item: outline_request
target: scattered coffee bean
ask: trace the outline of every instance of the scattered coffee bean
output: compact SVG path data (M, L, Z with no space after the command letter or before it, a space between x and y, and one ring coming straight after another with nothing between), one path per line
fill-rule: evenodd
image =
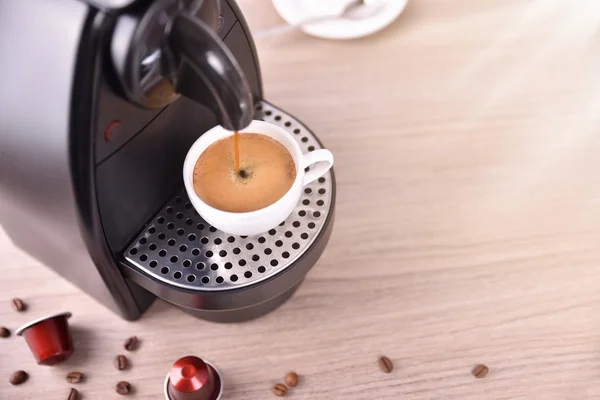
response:
M116 386L116 392L121 395L128 395L131 391L131 386L128 382L124 381L120 381L122 382L118 382Z
M73 388L72 388L70 392L67 400L79 400L79 394L77 390Z
M22 312L24 311L26 307L24 303L21 299L17 298L13 298L11 303L12 305L12 307L15 311Z
M296 387L298 383L298 376L295 372L291 372L286 375L285 380L286 385L290 387Z
M472 373L473 376L479 379L485 378L488 374L489 373L489 369L486 365L480 364L473 368Z
M10 375L10 377L9 382L13 385L19 385L23 383L28 379L28 375L25 371L19 370L14 372Z
M117 370L123 370L127 368L128 364L128 359L123 355L118 355L114 360L114 365Z
M10 330L4 327L0 327L0 337L3 338L8 338L11 334Z
M384 356L382 356L378 361L378 365L382 372L387 373L393 372L392 371L394 367L392 362L388 357Z
M286 395L288 390L286 386L284 384L278 383L280 384L276 384L272 389L272 391L276 396L281 397L285 396Z
M132 336L126 340L124 345L125 349L129 351L133 351L137 349L138 344L138 340L136 336Z
M82 381L84 376L83 375L81 372L77 372L75 371L69 373L66 378L67 382L73 384L78 383Z

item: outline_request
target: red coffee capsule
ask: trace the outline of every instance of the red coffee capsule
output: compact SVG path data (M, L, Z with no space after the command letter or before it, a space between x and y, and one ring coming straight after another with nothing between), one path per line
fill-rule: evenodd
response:
M211 363L194 356L186 356L176 361L172 367L165 381L164 393L166 400L220 400L222 393L222 381L220 373L215 366Z
M30 322L19 328L16 332L17 335L22 335L25 339L38 364L43 365L54 365L64 361L72 354L73 350L72 338L67 320L72 315L69 311L63 313L50 315Z

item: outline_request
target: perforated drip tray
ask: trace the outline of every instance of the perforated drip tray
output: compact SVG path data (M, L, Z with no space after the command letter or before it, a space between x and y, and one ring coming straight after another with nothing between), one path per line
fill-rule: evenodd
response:
M329 173L305 187L301 200L289 218L277 227L261 235L251 237L230 235L218 230L207 223L196 213L184 191L175 196L154 218L125 252L125 260L159 280L171 285L193 290L216 291L235 289L255 284L281 272L296 261L313 243L323 228L332 207L333 191L331 174ZM256 104L256 118L278 125L294 136L304 153L321 148L319 143L309 130L298 121L265 101Z

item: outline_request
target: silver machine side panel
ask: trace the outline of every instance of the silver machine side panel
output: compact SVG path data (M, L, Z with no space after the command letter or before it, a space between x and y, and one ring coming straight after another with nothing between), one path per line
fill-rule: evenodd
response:
M79 217L70 173L69 139L72 85L77 54L89 7L86 3L70 0L1 0L0 5L0 138L0 223L17 246L47 265L119 314L124 315L123 310L110 292L109 287L94 265L81 234Z

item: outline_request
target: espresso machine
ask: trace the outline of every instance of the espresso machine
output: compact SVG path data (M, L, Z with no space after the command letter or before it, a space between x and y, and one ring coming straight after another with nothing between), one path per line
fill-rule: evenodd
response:
M322 147L321 143L306 125L264 98L258 58L247 23L234 0L5 0L0 3L0 208L0 223L14 243L125 319L138 319L157 296L197 317L222 322L249 320L271 311L290 298L322 254L332 231L335 201L335 180L333 171L306 187L296 210L279 226L255 237L227 235L206 223L193 209L183 189L182 165L189 146L205 131L218 124L232 130L245 128L253 118L276 124L294 135L305 153Z

